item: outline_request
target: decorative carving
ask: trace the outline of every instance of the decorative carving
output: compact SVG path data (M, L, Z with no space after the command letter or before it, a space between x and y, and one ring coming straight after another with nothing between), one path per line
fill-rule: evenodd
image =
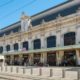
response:
M30 31L28 34L28 39L32 39L32 33Z
M52 32L50 30L49 36L52 36Z
M46 23L45 22L44 18L42 21L42 24Z
M57 18L59 21L62 17L59 13Z
M28 30L31 24L31 20L29 16L26 16L24 12L22 13L21 22L21 31L23 32Z
M21 19L24 20L30 18L30 17L25 14L25 12L22 12Z
M56 27L57 25L60 29L61 28L62 22L61 21L62 17L59 13L58 16L56 19Z
M55 33L58 33L62 31L59 29L55 31L57 32Z
M32 28L32 24L30 22L30 27L29 25L28 30L31 30Z
M45 28L41 28L40 31L40 35L43 36L45 35Z
M38 35L35 35L35 39L39 38L38 37Z

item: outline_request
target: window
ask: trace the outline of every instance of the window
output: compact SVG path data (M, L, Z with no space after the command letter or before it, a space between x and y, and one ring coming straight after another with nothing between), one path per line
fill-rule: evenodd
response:
M10 45L7 45L6 47L6 51L10 51Z
M17 42L16 44L15 42L14 46L14 50L18 50L19 47Z
M0 46L0 53L3 53L3 48L4 47Z
M20 26L17 27L13 29L12 28L13 33L19 32L20 30Z
M34 50L35 49L40 49L41 47L41 43L40 39L37 39L33 41Z
M51 36L47 38L47 48L54 47L56 47L56 36Z
M65 34L64 35L64 46L69 45L74 45L75 43L75 32L70 32Z
M6 31L5 34L8 35L12 32L10 31Z
M23 43L23 49L24 47L27 51L28 49L28 42L26 41L24 42Z

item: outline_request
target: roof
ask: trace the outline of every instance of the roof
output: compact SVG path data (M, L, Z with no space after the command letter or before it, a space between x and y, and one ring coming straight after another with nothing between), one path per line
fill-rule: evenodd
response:
M55 8L65 4L71 2L73 0L69 0L67 1L62 3L55 6L43 11L36 14L32 16L32 17L36 16L40 14L48 11Z

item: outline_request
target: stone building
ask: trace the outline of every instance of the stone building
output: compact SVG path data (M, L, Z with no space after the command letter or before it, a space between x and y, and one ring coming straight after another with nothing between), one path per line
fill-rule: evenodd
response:
M80 0L69 0L65 2L49 9L39 13L32 16L28 16L24 13L22 13L21 19L20 21L10 25L0 30L0 52L5 58L5 62L9 65L37 65L42 66L40 65L59 66L76 66L80 65Z

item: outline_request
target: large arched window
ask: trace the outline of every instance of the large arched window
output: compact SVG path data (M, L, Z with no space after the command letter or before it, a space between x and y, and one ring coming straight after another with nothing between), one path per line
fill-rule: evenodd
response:
M74 45L75 43L75 32L70 32L65 34L64 35L64 46L70 45Z
M3 48L4 47L0 46L0 53L3 53Z
M37 39L33 41L33 45L34 49L40 49L41 47L41 40L39 39Z
M17 42L16 44L15 42L14 46L14 50L18 50L19 47Z
M56 47L56 36L51 36L47 38L47 48L54 47Z
M7 45L6 47L6 51L10 51L10 45Z
M27 51L28 49L28 42L26 41L24 42L23 43L23 49L24 47Z

